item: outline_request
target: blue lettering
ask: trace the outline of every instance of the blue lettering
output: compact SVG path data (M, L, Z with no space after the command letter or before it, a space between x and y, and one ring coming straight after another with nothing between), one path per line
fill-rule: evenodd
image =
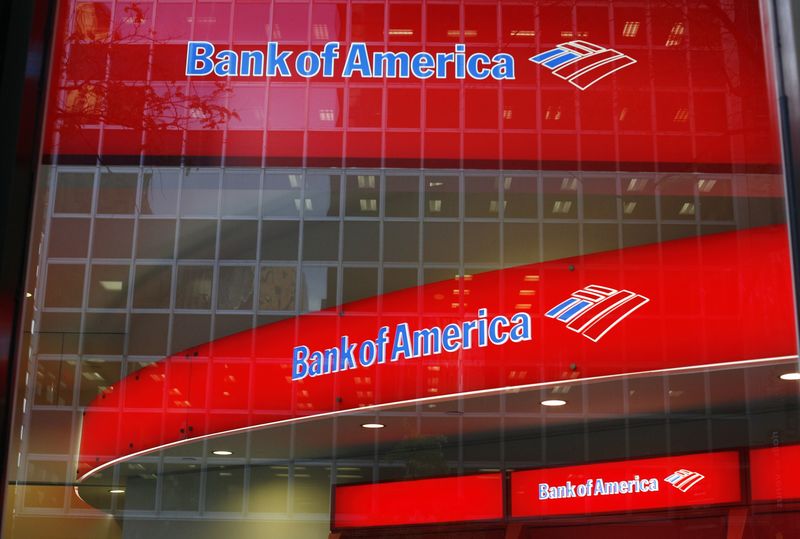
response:
M333 77L334 71L334 60L339 58L339 42L329 42L325 44L321 55L323 66L323 77Z
M343 70L342 76L348 78L352 76L354 72L358 72L362 77L371 78L372 76L367 47L365 43L356 42L350 46Z
M291 54L291 51L286 51L278 53L278 48L279 44L276 42L269 42L267 46L267 76L272 77L280 73L281 76L290 76L291 74L287 61Z
M507 327L509 324L509 320L504 316L496 316L489 324L489 338L493 345L502 345L508 340L509 336L507 333L500 334L499 327Z
M411 70L414 76L421 79L427 79L434 75L435 65L433 55L426 52L419 52L414 55L411 62Z
M455 44L455 63L456 79L465 79L465 44Z
M238 56L234 51L224 50L217 53L216 58L219 62L214 66L214 73L219 76L236 76L238 71Z
M292 381L304 379L308 374L308 366L304 357L307 357L309 353L309 348L306 346L299 346L294 348L293 353Z
M377 52L373 54L373 68L375 77L380 77L384 76L388 78L393 78L397 77L404 78L409 78L409 56L407 52L401 52L397 53L386 51L388 52Z
M477 320L470 321L464 322L463 327L463 333L464 331L463 340L463 349L467 350L472 347L472 331L477 330Z
M510 54L504 53L501 53L494 55L492 59L495 64L491 69L492 78L499 80L506 79L515 79L515 68L514 59Z
M378 363L385 363L386 359L386 349L388 342L388 333L389 329L388 326L384 326L379 329L378 336L376 343L378 347Z
M478 346L483 347L487 346L487 322L486 318L487 314L487 310L483 308L478 311L479 320L478 321Z
M186 76L203 76L211 74L214 67L211 56L214 52L214 47L210 42L200 41L189 41L187 47Z
M531 339L531 316L527 313L517 313L511 317L511 323L514 324L509 333L511 342L515 342L525 341Z
M489 64L490 60L488 55L481 53L475 53L469 57L467 64L467 69L471 77L480 80L488 78L490 75L491 71L489 67L479 67L479 63Z
M319 375L324 374L324 357L322 353L318 351L313 351L309 359L311 362L310 366L309 373L311 377L315 377Z
M298 74L304 77L313 77L320 71L320 57L313 51L303 51L296 57L295 67Z
M454 53L436 53L436 78L442 79L447 77L447 62L454 63Z
M409 335L409 328L408 323L402 323L397 326L395 333L393 348L392 347L391 361L397 361L400 357L401 353L406 359L415 357L412 351Z
M418 330L413 332L414 350L414 357L417 357L421 355L428 355L431 353L440 353L441 329L437 327Z
M375 341L367 340L362 343L360 350L359 357L359 362L361 366L365 367L369 367L375 362L376 358L376 346Z
M331 348L324 351L325 361L325 370L326 374L332 372L338 372L339 366L339 348Z
M356 363L354 353L356 347L355 343L349 345L349 337L346 335L341 337L340 354L339 363L340 365L338 370L347 370L356 368Z
M247 51L241 51L241 76L264 76L264 52L257 50Z
M457 324L450 324L445 327L443 331L442 346L446 352L456 352L461 346L460 340L461 338L461 327Z

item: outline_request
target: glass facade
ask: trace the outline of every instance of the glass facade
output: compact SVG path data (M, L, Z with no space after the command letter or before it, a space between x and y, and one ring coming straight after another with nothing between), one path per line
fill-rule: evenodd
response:
M26 284L3 537L193 538L220 537L531 537L618 536L755 538L800 536L794 463L799 454L796 328L770 32L765 7L755 0L692 2L593 0L570 2L330 2L61 0L58 11ZM191 56L192 42L218 51L200 60ZM194 77L190 69L214 61L214 71ZM511 75L488 69L507 60ZM345 76L350 61L362 67Z

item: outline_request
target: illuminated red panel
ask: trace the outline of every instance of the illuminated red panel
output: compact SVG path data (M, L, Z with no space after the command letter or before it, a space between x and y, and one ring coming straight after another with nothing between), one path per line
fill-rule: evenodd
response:
M665 457L515 472L511 474L511 517L534 517L622 512L735 503L742 501L739 452L734 451Z
M333 528L350 528L418 524L446 523L503 519L503 476L499 473L478 475L335 487L334 493Z
M800 444L791 446L774 447L750 450L750 472L751 496L753 501L779 501L800 499L800 483L797 479L800 475Z
M641 1L641 11L622 20L654 20L655 29L618 30L614 39L605 30L587 30L600 19L579 23L592 41L576 47L563 31L587 12L583 9L502 1L490 6L463 1L429 6L419 0L385 7L353 2L311 6L311 1L203 4L193 16L192 3L59 0L54 53L44 151L46 160L71 155L71 162L95 163L98 150L106 163L137 163L143 140L135 135L98 146L111 130L125 129L149 132L143 152L146 162L181 162L180 155L217 163L224 153L228 164L260 164L264 156L269 166L415 166L482 168L554 168L610 170L777 171L780 156L771 89L755 0L709 0L707 8L678 13L656 0ZM319 52L326 42L339 42L343 58L353 41L366 41L371 51L454 53L455 44L466 44L468 53L506 53L514 58L515 76L499 85L491 78L460 84L453 71L440 79L342 77L342 57L329 77L300 77L294 70L282 77L212 76L186 77L187 40L210 40L218 49L263 50L270 39L294 57L307 49ZM601 52L554 69L527 60L534 55L548 52L560 44L576 52L612 48L630 59ZM622 9L615 0L595 3L600 12ZM695 43L702 36L703 46L687 48L683 28L688 28ZM722 47L720 32L738 36ZM103 136L77 136L102 126ZM561 77L578 74L571 83ZM603 58L609 62L587 69Z
M797 352L786 227L776 226L712 235L509 268L409 288L257 327L177 353L113 384L86 407L83 417L79 469L81 475L132 453L228 430L317 414L455 393L559 380L574 357L580 357L580 377L603 376L668 368L788 356ZM411 330L475 320L478 308L485 308L491 317L525 312L531 316L531 340L447 352L443 350L422 357L385 362L292 381L293 350L299 344L318 351L337 346L344 335L354 344L374 339L382 325L392 329L407 322ZM574 293L588 290L628 290L649 301L634 311L624 302L619 310L606 312L580 333L568 327L570 318L592 303ZM436 378L421 384L421 367L436 366ZM222 374L238 365L251 365L231 379ZM704 290L703 297L688 301L693 290ZM206 383L214 388L211 394L196 389ZM715 323L697 324L702 315ZM462 287L468 300L456 300ZM709 272L709 267L736 270ZM658 322L667 317L670 325Z

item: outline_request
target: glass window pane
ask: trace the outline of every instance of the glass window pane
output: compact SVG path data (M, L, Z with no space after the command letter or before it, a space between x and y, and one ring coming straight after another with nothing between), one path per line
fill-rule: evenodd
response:
M305 205L303 209L305 216L339 216L339 210L340 176L336 175L325 175L307 174L305 180Z
M385 180L386 181L385 204L386 217L415 217L419 215L419 177L415 176L387 176Z
M465 217L499 218L499 182L497 177L475 177L467 176L465 179Z
M343 293L342 302L346 303L357 300L376 296L378 288L378 272L377 268L350 268L346 267L343 271Z
M300 212L300 203L302 175L298 173L294 174L282 174L266 173L264 181L264 189L262 195L262 216L268 217L289 216L298 216Z
M177 277L176 302L175 303L176 308L191 309L209 309L211 300L213 268L209 266L178 266Z
M178 258L183 259L214 259L216 250L217 222L208 220L183 219L179 222L180 228L178 243Z
M128 353L131 355L145 355L154 356L161 358L167 354L167 344L169 325L169 315L163 314L158 314L149 313L145 314L132 314L130 322L130 330L128 342Z
M48 244L48 256L52 258L66 257L67 258L81 258L87 256L90 221L87 219L77 219L73 218L59 219L54 218L51 225L50 236Z
M356 221L345 221L344 226L344 246L343 259L346 261L377 261L379 254L379 232L380 224L376 221L372 222Z
M313 267L307 266L302 269L302 278L300 292L300 310L303 312L314 312L336 305L337 269L334 267Z
M415 222L397 221L384 221L384 260L388 262L407 262L414 263L419 260L419 223Z
M138 308L168 308L170 304L171 266L161 266L137 265L136 267L133 303L133 307Z
M92 199L92 192L94 181L94 174L91 172L59 172L57 180L57 186L54 210L57 213L89 213L91 209Z
M224 266L219 269L219 279L217 307L219 309L251 310L253 306L254 268L242 266Z
M206 343L211 339L211 317L207 315L191 314L175 314L174 319L170 353L175 353L183 351L191 347Z
M262 221L261 244L261 259L266 260L284 260L297 261L299 242L299 222L295 221Z
M180 179L180 173L178 169L156 168L145 171L143 175L140 209L141 213L147 215L172 215L176 214Z
M459 177L432 176L425 176L425 216L430 217L459 217Z
M617 200L618 202L616 183L617 181L615 176L583 176L582 181L584 197L584 218L589 219L617 219Z
M504 253L503 254L506 266L529 264L540 261L539 247L540 243L539 236L539 225L534 223L505 223L503 226L504 233L503 244Z
M260 171L254 170L248 170L226 169L223 175L222 200L222 216L253 216L258 215L258 210L260 190Z
M533 219L538 216L537 200L538 196L537 178L534 176L507 176L503 178L504 209L506 218L520 218Z
M252 260L256 258L256 254L258 230L259 225L258 221L243 220L231 221L226 220L221 222L220 233L220 251L219 258L225 260Z
M97 308L124 308L127 304L128 287L130 266L114 265L92 265L89 290L89 306Z
M473 222L464 223L464 238L469 240L464 242L464 263L484 263L499 264L500 256L500 227L498 223Z
M554 219L574 219L577 217L578 205L578 195L579 181L577 177L569 175L560 175L553 177L545 177L543 180L543 195L544 217Z
M346 176L346 191L345 214L349 216L378 216L379 210L379 200L380 176L373 175Z
M127 219L96 219L95 224L92 251L93 258L132 258L133 231L134 221Z
M136 192L138 177L138 173L133 172L129 173L115 172L103 172L100 176L98 202L97 209L98 213L119 214L133 214L135 209Z
M259 290L259 309L264 310L268 310L291 311L295 309L295 299L296 267L265 266L261 268Z
M140 219L138 223L138 228L136 254L137 258L142 259L172 259L174 256L174 249L176 222L168 220Z
M182 216L198 216L217 215L220 184L220 178L219 171L215 169L208 170L204 169L186 169L183 180L180 203Z
M80 390L80 405L85 406L100 395L109 385L120 378L121 363L117 361L83 360L80 364L81 369Z
M423 229L423 259L425 262L458 263L460 252L460 225L456 222L425 222Z
M37 362L36 382L34 404L41 405L51 405L68 406L72 404L75 378L75 361L63 360L48 361L42 360Z
M338 260L339 247L339 222L335 221L307 221L304 223L303 258L306 260Z

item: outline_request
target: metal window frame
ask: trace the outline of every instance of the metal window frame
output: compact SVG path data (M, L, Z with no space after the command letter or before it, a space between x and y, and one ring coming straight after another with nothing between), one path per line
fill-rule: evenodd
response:
M0 480L0 504L4 505L8 471L7 466L10 443L12 414L19 396L15 389L15 379L18 371L15 353L20 344L20 327L25 301L24 285L33 211L34 190L39 162L41 134L53 24L56 8L56 0L5 0L0 6L0 61L0 100L4 108L4 120L0 127L0 168L5 179L0 184L0 294L4 306L0 311Z

